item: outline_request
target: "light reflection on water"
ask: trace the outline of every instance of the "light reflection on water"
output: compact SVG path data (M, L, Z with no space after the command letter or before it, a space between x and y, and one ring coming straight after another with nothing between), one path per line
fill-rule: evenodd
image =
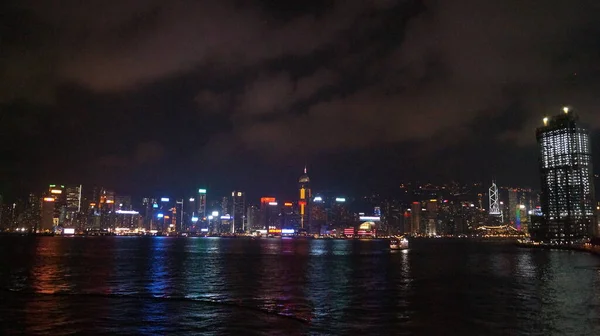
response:
M238 239L97 237L93 238L12 238L0 237L0 282L2 286L1 330L14 333L22 329L31 334L71 334L75 333L164 334L182 333L209 334L390 334L436 334L455 333L489 335L517 334L572 335L600 335L600 274L598 257L582 253L521 249L508 245L492 245L440 240L418 240L411 244L411 250L389 251L385 240Z

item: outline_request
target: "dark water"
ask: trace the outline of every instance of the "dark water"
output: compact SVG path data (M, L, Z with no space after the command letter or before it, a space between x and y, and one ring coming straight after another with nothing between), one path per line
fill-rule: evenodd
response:
M98 237L93 238L27 237L0 237L0 334L105 335L149 334L162 335L185 334L221 335L303 335L307 334L372 335L600 335L600 257L578 252L522 249L507 245L435 240L414 242L409 251L389 252L385 241L247 239Z

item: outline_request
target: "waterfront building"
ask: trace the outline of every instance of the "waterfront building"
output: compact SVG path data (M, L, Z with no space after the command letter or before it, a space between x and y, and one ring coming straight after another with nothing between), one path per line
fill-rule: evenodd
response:
M557 244L568 244L577 242L590 237L596 233L595 217L594 182L592 162L592 156L588 131L580 123L578 115L565 106L563 113L543 120L544 125L536 130L536 136L539 147L539 165L541 181L541 204L543 216L543 223L536 229L531 232L532 239Z
M301 230L308 230L310 227L310 206L311 202L308 201L312 199L311 192L310 183L310 179L307 174L307 169L305 166L303 175L301 175L298 181L299 189L299 200L298 202L300 218L300 226ZM313 233L320 233L318 232L310 232Z
M245 193L241 191L232 191L232 208L231 215L232 219L231 220L232 224L231 233L248 231L244 228L245 210Z

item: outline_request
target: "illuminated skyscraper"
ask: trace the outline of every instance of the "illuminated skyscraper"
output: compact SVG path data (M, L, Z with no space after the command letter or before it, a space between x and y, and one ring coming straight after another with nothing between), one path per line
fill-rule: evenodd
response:
M245 204L245 193L241 191L232 191L232 210L231 214L232 218L232 233L244 231L244 226Z
M411 203L411 227L410 232L414 235L422 233L421 228L421 217L422 207L420 202L416 201Z
M52 232L55 225L54 224L55 202L55 198L49 196L43 198L42 202L41 213L41 224L38 230L40 232Z
M53 226L63 225L66 217L66 194L64 185L59 185L51 184L49 186L48 193L45 197L50 197L54 199L53 203L54 207L53 218Z
M562 114L549 118L544 118L544 126L537 129L536 136L540 151L541 201L543 216L543 220L540 226L531 231L532 239L562 244L577 242L594 234L596 230L594 218L594 185L591 150L588 132L580 123L577 114L565 107Z
M262 197L260 207L260 220L262 228L270 231L275 230L281 230L281 224L279 216L279 208L278 203L274 197Z
M300 227L304 230L309 228L310 216L310 203L307 201L311 199L310 179L307 174L307 170L305 166L304 170L304 174L300 176L298 183L299 183L299 203L298 201L300 216Z
M80 227L79 220L83 218L80 215L81 210L82 190L82 185L76 185L74 186L67 186L66 191L66 205L65 224L71 226L75 226Z
M201 187L198 191L198 197L196 197L197 205L197 214L198 216L201 220L207 216L206 210L207 202L207 189Z

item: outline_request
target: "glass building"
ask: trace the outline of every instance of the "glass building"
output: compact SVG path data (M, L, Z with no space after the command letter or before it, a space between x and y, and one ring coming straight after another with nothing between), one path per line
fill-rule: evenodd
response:
M580 124L578 116L565 107L562 114L549 118L544 118L544 126L537 129L536 136L540 151L541 197L543 219L537 229L532 232L532 239L554 244L567 244L578 242L596 234L594 206L594 185L590 141L588 131Z

